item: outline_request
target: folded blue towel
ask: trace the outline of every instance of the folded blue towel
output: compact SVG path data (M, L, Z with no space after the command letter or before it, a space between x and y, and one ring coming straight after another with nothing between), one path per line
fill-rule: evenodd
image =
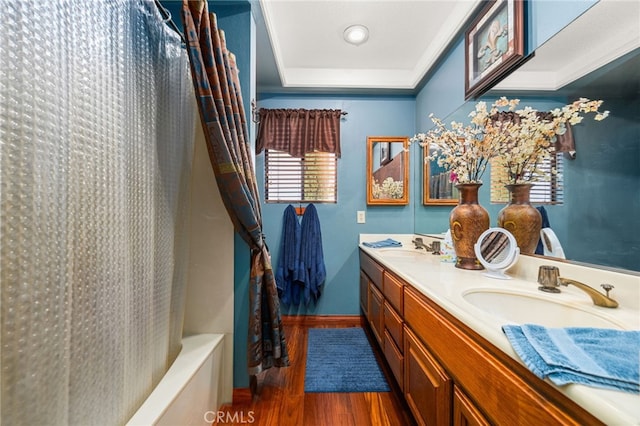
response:
M627 331L593 328L548 328L537 325L526 324L521 326L513 325L506 325L502 327L512 346L528 368L540 378L548 378L557 385L576 383L597 387L640 393L640 331Z
M387 239L375 242L363 242L363 245L367 247L374 248L395 247L401 247L402 243L398 241L397 241L390 238Z

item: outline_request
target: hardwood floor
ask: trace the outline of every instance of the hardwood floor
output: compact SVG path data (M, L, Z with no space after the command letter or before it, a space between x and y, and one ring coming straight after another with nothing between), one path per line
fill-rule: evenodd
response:
M356 393L304 393L304 384L308 329L314 327L348 327L361 326L360 317L285 317L283 319L291 366L283 369L273 368L261 374L258 379L258 395L252 399L248 389L234 391L234 404L222 407L215 425L303 426L376 426L380 425L397 426L414 425L415 423L403 399L399 397L400 391L387 366L381 358L377 345L372 345L375 353L391 387L392 392ZM364 327L371 342L372 338L368 329Z

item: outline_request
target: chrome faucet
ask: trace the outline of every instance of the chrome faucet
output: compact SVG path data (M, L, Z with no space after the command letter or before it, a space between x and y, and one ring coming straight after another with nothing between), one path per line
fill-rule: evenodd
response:
M414 244L416 249L420 249L423 248L427 251L431 251L431 248L424 244L423 240L421 237L417 237L412 241Z
M539 290L554 293L560 293L559 286L564 286L573 285L589 295L595 305L608 308L614 308L618 307L618 302L609 297L609 291L615 287L610 284L602 284L601 287L605 290L606 295L587 285L572 279L560 277L558 268L554 266L543 265L539 267L538 282L540 285Z
M420 249L424 248L426 251L431 252L438 255L441 254L440 249L440 241L434 241L429 245L425 245L422 238L421 237L417 237L412 241L414 244L416 249Z

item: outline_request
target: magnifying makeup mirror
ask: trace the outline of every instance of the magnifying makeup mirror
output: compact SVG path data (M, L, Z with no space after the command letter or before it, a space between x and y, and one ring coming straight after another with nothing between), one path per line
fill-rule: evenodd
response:
M512 279L503 272L515 264L520 252L519 248L513 235L506 229L494 227L496 228L490 228L482 233L474 247L475 254L478 260L487 270L484 275L492 278L501 279Z

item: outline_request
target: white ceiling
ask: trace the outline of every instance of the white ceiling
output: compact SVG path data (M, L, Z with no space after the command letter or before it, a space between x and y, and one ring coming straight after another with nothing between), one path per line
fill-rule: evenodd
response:
M381 89L414 90L479 4L479 0L260 0L263 22L258 22L258 85L264 90L273 87L317 89ZM349 25L364 24L369 30L369 40L358 47L347 43L343 39L343 32ZM268 37L261 36L261 25L265 27ZM271 75L266 72L268 67L272 68ZM274 57L268 57L271 50Z
M480 6L481 0L251 0L260 4L256 15L257 83L259 93L287 91L318 92L414 93L422 80L456 36L464 31L463 27ZM640 47L640 0L601 0L583 15L537 50L535 56L497 86L498 90L553 91L617 58ZM369 41L359 46L350 45L343 40L344 28L354 24L362 24L370 29Z

